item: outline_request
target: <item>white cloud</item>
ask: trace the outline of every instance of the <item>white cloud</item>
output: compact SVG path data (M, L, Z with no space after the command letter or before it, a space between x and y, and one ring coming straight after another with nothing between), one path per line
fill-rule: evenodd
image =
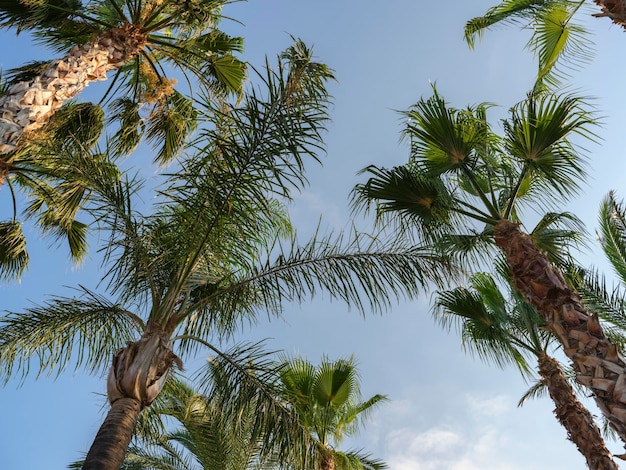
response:
M389 436L388 444L390 456L386 460L392 470L506 470L524 469L529 470L526 466L517 466L500 453L503 446L507 444L506 438L498 435L495 429L486 427L480 430L476 435L450 429L432 428L420 433L413 433L408 429L401 430Z

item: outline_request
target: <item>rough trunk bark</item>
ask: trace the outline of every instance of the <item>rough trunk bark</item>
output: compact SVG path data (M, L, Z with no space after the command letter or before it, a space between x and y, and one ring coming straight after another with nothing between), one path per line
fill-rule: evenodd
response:
M105 80L107 72L118 68L139 52L145 46L145 37L135 26L127 24L102 34L89 43L82 46L75 46L68 56L54 61L39 75L28 81L24 81L13 84L5 95L0 96L0 155L12 152L16 147L20 138L23 134L37 129L46 124L54 112L67 101L79 93L91 82Z
M140 412L146 407L150 405L160 392L165 382L168 372L174 363L182 369L181 361L171 350L168 344L168 338L159 325L149 322L146 330L140 340L129 345L115 354L107 381L107 392L111 408L88 453L82 470L118 470L121 466Z
M565 281L561 272L550 263L546 255L538 248L530 237L520 231L519 225L505 220L499 222L494 229L495 241L506 257L515 287L534 306L563 346L564 352L572 361L578 382L590 389L600 409L610 422L626 444L626 362L617 348L604 334L597 315L588 311L577 294Z
M592 15L598 17L608 17L616 24L626 29L626 0L593 0L599 6L603 13Z
M334 470L335 468L335 464L332 452L330 451L325 450L322 454L321 461L320 470Z
M132 398L121 398L112 403L109 411L97 434L83 466L83 470L119 469L123 463L125 454L132 437L135 426L140 413L143 408L140 401Z
M604 442L599 428L595 423L591 414L578 400L571 385L563 374L558 362L544 353L538 357L539 372L548 389L550 396L555 404L554 412L558 420L567 431L569 440L575 444L580 452L585 458L589 468L595 470L619 470Z

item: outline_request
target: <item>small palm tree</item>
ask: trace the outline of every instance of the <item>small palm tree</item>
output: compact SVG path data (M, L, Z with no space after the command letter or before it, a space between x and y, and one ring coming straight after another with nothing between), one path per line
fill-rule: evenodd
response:
M370 470L387 468L385 464L359 452L342 452L337 449L344 438L356 432L359 424L375 406L386 400L385 396L377 394L362 402L359 390L359 379L354 358L332 361L324 357L319 367L301 358L287 359L280 371L280 380L284 388L284 395L287 402L293 409L303 424L313 436L312 448L309 452L313 460L310 467L295 467L319 470Z
M200 393L179 379L170 378L159 397L150 408L150 413L144 415L138 426L134 445L130 447L122 469L194 469L249 470L262 468L258 458L272 451L262 449L263 440L256 435L254 427L255 417L250 413L253 408L249 407L238 415L236 420L230 418L211 398ZM173 430L171 420L176 424ZM282 416L273 417L280 420ZM168 431L168 417L170 422Z
M320 289L363 310L366 298L374 309L386 307L392 295L414 295L446 266L428 251L370 238L367 245L360 236L346 242L339 237L317 237L300 247L294 242L282 203L305 184L304 162L315 158L322 145L321 134L327 121L328 95L324 83L333 76L327 67L312 60L312 52L299 40L280 57L277 72L268 68L262 78L267 90L251 89L237 107L215 109L207 102L206 123L193 149L159 190L153 214L143 215L133 208L134 181L123 180L114 186L101 185L100 225L111 237L104 256L109 292L117 297L115 303L85 289L76 298L56 298L23 314L5 315L0 328L0 370L7 379L16 371L27 372L33 357L47 358L40 363L41 369L62 370L72 357L96 371L113 359L106 385L111 408L88 454L84 469L117 469L121 465L139 414L156 399L172 366L181 364L180 356L211 345L211 338L227 337L247 319L253 320L261 311L281 316L283 301L303 301ZM76 346L81 353L71 354Z
M32 63L14 70L0 97L0 111L3 117L0 127L0 154L12 153L23 135L41 128L60 107L78 94L91 82L105 80L108 72L115 72L110 92L117 90L122 94L112 105L113 117L120 120L121 127L115 138L118 149L127 150L135 146L144 130L152 141L161 145L156 160L166 161L174 155L194 125L191 102L174 89L175 80L167 77L164 66L175 67L187 78L213 92L241 92L246 66L232 55L242 49L241 38L233 38L217 29L222 8L227 0L89 0L83 3L79 0L1 0L0 5L0 26L31 32L44 43L69 54L59 60ZM143 121L139 111L143 103L150 108L147 121Z
M568 436L585 458L589 469L618 469L590 412L579 401L571 384L564 374L559 363L546 352L554 339L550 333L541 329L543 322L534 309L519 296L514 293L509 301L504 297L492 276L479 272L470 279L471 288L458 288L440 293L435 303L437 316L443 325L459 324L464 346L472 352L476 352L482 359L493 361L500 367L513 362L525 375L531 371L526 358L529 354L535 358L541 379L539 385L546 387L555 405L554 413L560 423L567 431Z
M375 203L380 213L393 215L415 228L421 238L441 247L449 257L475 248L498 249L505 257L513 286L533 306L562 345L565 353L572 361L578 382L591 390L600 408L626 443L626 384L622 380L625 363L616 346L604 333L597 315L586 308L577 292L566 282L554 253L537 234L527 234L521 229L520 210L525 206L532 206L544 214L538 226L548 227L556 222L572 220L571 216L548 211L556 202L565 201L576 192L585 177L582 157L570 138L574 136L591 137L590 127L595 122L578 97L534 93L512 109L509 118L503 121L504 137L493 134L486 118L486 104L460 110L449 107L436 91L433 97L421 100L406 113L407 123L405 132L411 143L411 160L407 165L389 169L369 167L370 180L355 189L355 203L365 205ZM460 260L468 270L477 265L467 256Z

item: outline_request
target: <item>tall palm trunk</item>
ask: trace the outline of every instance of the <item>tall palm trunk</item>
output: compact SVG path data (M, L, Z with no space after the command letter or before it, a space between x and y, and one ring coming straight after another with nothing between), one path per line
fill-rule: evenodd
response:
M135 25L127 24L120 27L104 32L92 41L80 47L75 45L68 56L51 62L42 73L29 80L16 83L9 87L8 92L0 97L0 155L14 150L20 137L25 133L35 130L47 123L51 115L67 101L77 95L91 82L105 80L107 72L118 68L139 52L145 44L145 37Z
M594 0L597 5L601 7L602 13L593 15L599 17L609 17L614 23L619 25L626 29L626 0Z
M155 323L150 322L141 339L118 351L114 356L107 382L107 392L111 408L104 422L100 428L85 460L83 470L118 470L121 466L140 412L152 403L161 391L168 373L174 362L182 369L180 359L170 350L167 334Z
M562 372L558 362L543 352L538 358L539 372L547 388L552 399L556 406L554 412L558 420L568 433L568 437L577 447L586 460L589 468L595 470L618 470L619 468L612 458L611 454L606 447L599 428L595 423L591 414L578 400L571 385Z
M521 232L518 224L503 219L494 228L495 242L506 256L515 288L533 305L562 344L565 354L572 360L578 382L592 390L596 403L620 436L626 444L626 362L618 351L616 346L604 335L597 315L588 311L577 294L565 281L561 272L551 264L546 255L539 249L528 235Z

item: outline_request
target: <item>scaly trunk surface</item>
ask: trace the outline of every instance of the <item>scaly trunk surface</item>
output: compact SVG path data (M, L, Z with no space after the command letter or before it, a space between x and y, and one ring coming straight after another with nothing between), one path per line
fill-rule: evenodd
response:
M578 400L571 385L562 372L559 363L543 352L538 358L539 372L555 405L554 413L561 424L567 431L569 440L575 444L580 452L585 458L589 469L596 470L619 470L604 442L599 428L595 423L591 414Z
M614 23L626 29L626 0L593 0L601 9L602 13L592 15L598 17L607 17L611 19Z
M160 392L165 382L168 372L175 362L182 369L181 361L171 350L168 344L168 338L159 325L149 322L146 330L140 340L129 345L115 354L107 381L107 393L111 408L88 453L82 470L118 470L121 466L140 412L146 407L150 405Z
M335 470L335 464L332 452L328 450L324 449L322 453L321 459L320 470Z
M557 337L563 346L564 353L572 360L578 382L592 390L597 405L626 444L626 363L616 346L604 335L597 315L588 311L577 294L568 284L559 270L550 263L546 255L539 249L528 235L521 232L518 224L503 219L494 227L495 243L505 253L515 287L536 309L545 321L548 327Z
M51 62L42 73L30 80L16 83L10 86L7 94L0 96L0 155L12 152L16 147L20 138L23 134L37 129L46 124L54 112L66 102L78 94L91 82L105 80L108 71L117 69L138 53L145 46L145 36L133 25L128 24L105 32L89 43L82 46L75 46L68 56Z

